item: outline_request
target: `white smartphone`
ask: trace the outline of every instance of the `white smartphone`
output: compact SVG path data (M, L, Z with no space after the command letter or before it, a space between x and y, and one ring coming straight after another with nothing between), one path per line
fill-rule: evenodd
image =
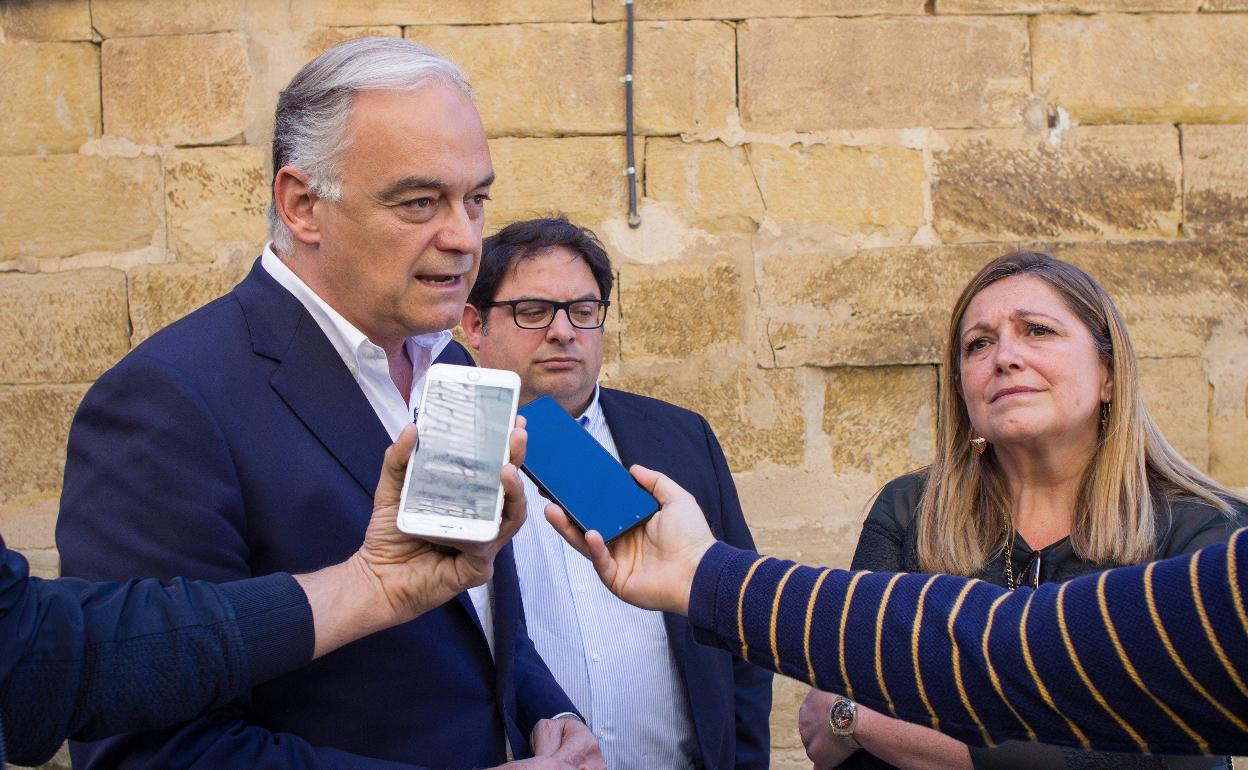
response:
M509 436L516 416L520 382L518 375L512 371L434 363L428 371L417 417L419 442L410 459L401 497L397 525L401 531L411 534L449 540L484 542L495 538L499 532L503 494L500 475L502 467L509 459Z

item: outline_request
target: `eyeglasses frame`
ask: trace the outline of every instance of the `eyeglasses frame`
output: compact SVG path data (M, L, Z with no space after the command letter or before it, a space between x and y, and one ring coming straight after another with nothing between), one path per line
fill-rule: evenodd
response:
M513 322L518 328L528 330L542 330L547 329L552 325L560 310L563 310L570 324L575 328L583 330L590 330L599 329L604 326L608 310L612 302L607 299L580 299L565 301L557 301L539 298L524 298L515 300L493 301L485 304L481 310L505 306L510 308ZM541 302L554 307L548 322L540 326L524 326L520 324L516 314L516 306L526 302ZM577 324L570 314L571 305L589 302L597 304L601 309L599 322L593 326L584 326Z

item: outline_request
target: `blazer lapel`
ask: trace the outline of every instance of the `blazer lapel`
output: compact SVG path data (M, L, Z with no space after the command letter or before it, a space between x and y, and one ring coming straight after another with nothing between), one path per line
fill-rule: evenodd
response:
M370 496L375 490L385 449L391 443L388 434L345 364L323 332L299 301L263 270L257 261L251 273L234 291L247 318L255 352L279 362L270 384L288 406Z
M600 388L599 402L618 453L620 462L626 468L638 463L653 468L654 457L662 453L662 439L658 427L645 411L626 410L617 398L615 390Z

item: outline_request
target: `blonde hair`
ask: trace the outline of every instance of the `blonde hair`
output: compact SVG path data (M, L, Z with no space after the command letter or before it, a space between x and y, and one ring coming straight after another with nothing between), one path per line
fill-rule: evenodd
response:
M1009 494L992 451L977 455L969 444L973 430L960 390L960 326L971 300L990 284L1015 275L1028 275L1047 282L1088 329L1112 375L1112 408L1082 482L1070 537L1075 553L1090 562L1129 564L1152 559L1159 526L1165 529L1171 500L1198 499L1229 515L1234 495L1187 462L1167 442L1147 412L1142 397L1138 363L1127 329L1115 305L1100 284L1083 270L1046 254L1023 251L993 259L968 283L955 304L946 341L940 394L937 457L926 472L926 483L917 518L917 557L920 570L973 576L1002 546L1011 529Z

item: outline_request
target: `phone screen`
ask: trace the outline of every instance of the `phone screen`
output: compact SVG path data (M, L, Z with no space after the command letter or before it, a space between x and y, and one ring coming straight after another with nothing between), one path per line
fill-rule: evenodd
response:
M409 464L403 513L480 520L493 520L498 509L501 472L511 425L510 418L514 392L511 388L445 380L430 379L427 384L420 424L419 446Z
M528 444L523 469L534 481L545 496L562 507L582 530L597 530L607 542L645 520L660 509L657 501L638 485L622 465L552 399L543 396L518 410L527 419Z

